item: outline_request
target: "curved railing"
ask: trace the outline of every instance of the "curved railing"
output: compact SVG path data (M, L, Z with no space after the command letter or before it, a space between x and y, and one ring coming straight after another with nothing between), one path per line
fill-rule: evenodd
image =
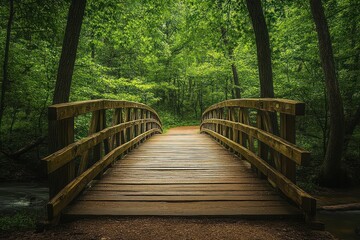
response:
M51 220L60 215L62 210L96 177L100 177L106 168L129 151L134 148L141 142L156 133L162 133L161 121L157 113L149 106L139 103L126 101L106 100L92 100L88 101L74 102L53 105L48 108L49 118L49 150L53 153L42 160L45 169L49 177L49 190L50 200L48 203L48 218ZM88 113L92 114L89 126L88 136L79 140L74 143L74 118ZM111 126L107 126L106 118L111 115Z
M316 200L296 185L296 165L304 165L309 160L310 156L309 152L295 145L295 117L298 115L304 115L305 109L304 103L291 100L279 99L270 99L262 98L260 99L236 99L224 101L211 106L202 114L201 132L208 134L225 146L250 162L254 170L258 172L261 177L267 178L270 183L277 188L288 198L292 201L304 212L306 217L313 218L316 213Z

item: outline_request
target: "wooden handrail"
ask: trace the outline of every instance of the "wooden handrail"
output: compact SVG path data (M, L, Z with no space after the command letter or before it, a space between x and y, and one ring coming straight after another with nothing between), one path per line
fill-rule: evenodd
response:
M305 115L305 105L304 103L292 100L281 99L269 98L244 98L242 99L232 99L220 102L211 106L204 111L203 116L210 111L226 107L234 107L249 108L261 110L263 111L284 113L291 115Z
M273 149L287 157L294 162L299 165L306 165L310 158L310 152L300 148L293 144L273 134L269 133L265 131L242 123L234 122L228 120L212 119L205 119L201 124L201 125L210 123L215 124L220 124L223 126L229 127L232 129L238 130L266 144Z
M51 154L41 160L44 168L49 177L49 190L50 200L48 204L48 216L49 220L56 218L67 205L96 177L100 177L109 165L137 146L141 142L150 137L154 134L162 132L162 123L157 113L149 106L139 103L125 101L107 100L99 99L101 100L93 100L52 105L48 108L49 112L49 148ZM92 112L88 136L79 140L74 143L74 117ZM111 126L106 126L106 110L113 109Z
M225 146L239 155L251 163L253 169L257 171L260 177L266 177L271 184L279 189L283 194L297 205L304 212L306 217L311 218L316 215L316 200L297 186L296 185L296 165L304 165L309 161L311 153L295 145L295 116L304 114L305 107L304 103L291 100L279 99L232 99L215 104L206 109L203 114L200 129L202 133L208 134ZM273 130L271 121L275 121L280 123L280 136L275 135ZM280 121L277 118L277 114L270 115L270 112L278 112L280 116ZM257 111L255 116L253 110Z
M96 100L92 100L72 102L57 104L48 107L48 116L49 120L59 120L68 118L100 110L112 109L125 108L132 108L143 109L151 112L156 115L157 120L161 123L160 119L158 115L155 110L148 106L144 104L135 102L118 100L98 99Z

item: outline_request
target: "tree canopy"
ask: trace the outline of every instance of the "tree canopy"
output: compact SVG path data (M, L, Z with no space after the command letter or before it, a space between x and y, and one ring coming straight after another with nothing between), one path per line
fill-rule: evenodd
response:
M104 98L136 101L150 105L157 110L167 126L197 122L206 107L223 100L239 97L261 97L261 92L258 65L256 39L253 28L252 18L245 0L213 0L209 1L187 0L162 1L130 0L117 1L111 0L87 0L72 77L70 101ZM3 65L1 69L1 90L0 133L1 151L7 153L15 151L30 141L47 135L46 111L53 99L70 4L71 1L57 1L23 0L19 1L2 1L0 5L0 16L3 20L0 24L0 58ZM324 74L320 60L317 35L309 1L285 1L261 0L261 5L269 37L273 86L275 97L305 101L307 115L298 121L298 142L313 153L313 166L320 166L324 159L330 134L330 112ZM344 107L344 130L345 138L342 158L346 167L355 171L360 169L360 131L358 127L360 119L359 71L360 67L359 2L355 0L327 0L323 5L331 36L336 74ZM26 156L36 162L44 153L46 148L41 146ZM86 134L81 119L77 119L76 134ZM317 172L307 175L305 181L312 181ZM234 68L238 78L236 83Z

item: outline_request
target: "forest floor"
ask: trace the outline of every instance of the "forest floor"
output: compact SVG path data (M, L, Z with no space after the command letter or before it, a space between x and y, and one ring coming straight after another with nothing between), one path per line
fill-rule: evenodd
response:
M331 234L325 231L317 231L311 230L304 222L293 220L243 220L231 218L219 219L221 218L191 218L169 217L100 217L98 218L90 218L64 223L45 231L41 233L34 233L34 231L8 233L0 235L0 239L65 239L101 239L101 240L114 239L172 239L260 239L272 240L279 239L309 239L320 240L335 239Z

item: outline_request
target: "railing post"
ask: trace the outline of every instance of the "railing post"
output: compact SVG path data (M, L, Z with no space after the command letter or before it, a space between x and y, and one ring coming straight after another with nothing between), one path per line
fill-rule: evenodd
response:
M149 129L149 125L148 121L145 125L145 131L148 131ZM149 119L150 119L150 111L146 111L146 118Z
M280 136L284 139L291 143L295 144L296 138L296 123L295 116L282 113L280 115ZM296 163L292 161L284 156L281 156L281 170L284 175L293 182L296 183Z
M217 109L213 110L215 111L215 118L218 119L219 119L219 110ZM215 132L218 133L219 133L219 124L215 124Z
M90 152L88 149L81 157L81 158L78 169L78 174L76 175L79 175L85 171L89 163L90 153ZM88 135L90 135L96 132L97 130L98 125L99 117L98 111L94 111L96 112L92 112L92 116L88 133Z
M60 120L53 120L49 114L49 124L48 128L49 136L49 154L53 153L62 148L74 142L74 119L73 117ZM54 172L49 174L49 199L53 198L61 189L74 179L75 175L75 163L76 162L72 161Z
M267 145L258 140L258 156L264 160L266 163L268 160L268 150ZM264 119L262 115L263 114L261 110L258 110L257 113L257 123L256 121L257 128L262 129L263 129L264 131L265 127ZM263 174L258 170L257 172L259 177L261 178L265 178L265 175Z
M103 155L103 148L105 153L105 155L108 151L109 153L108 140L104 140L103 143L104 144L100 143L94 146L93 153L93 163L95 163L101 159ZM93 113L94 114L96 115L97 121L96 132L98 132L106 128L106 113L104 109L100 110L99 110ZM96 178L98 179L102 177L103 171L101 171L101 172Z

